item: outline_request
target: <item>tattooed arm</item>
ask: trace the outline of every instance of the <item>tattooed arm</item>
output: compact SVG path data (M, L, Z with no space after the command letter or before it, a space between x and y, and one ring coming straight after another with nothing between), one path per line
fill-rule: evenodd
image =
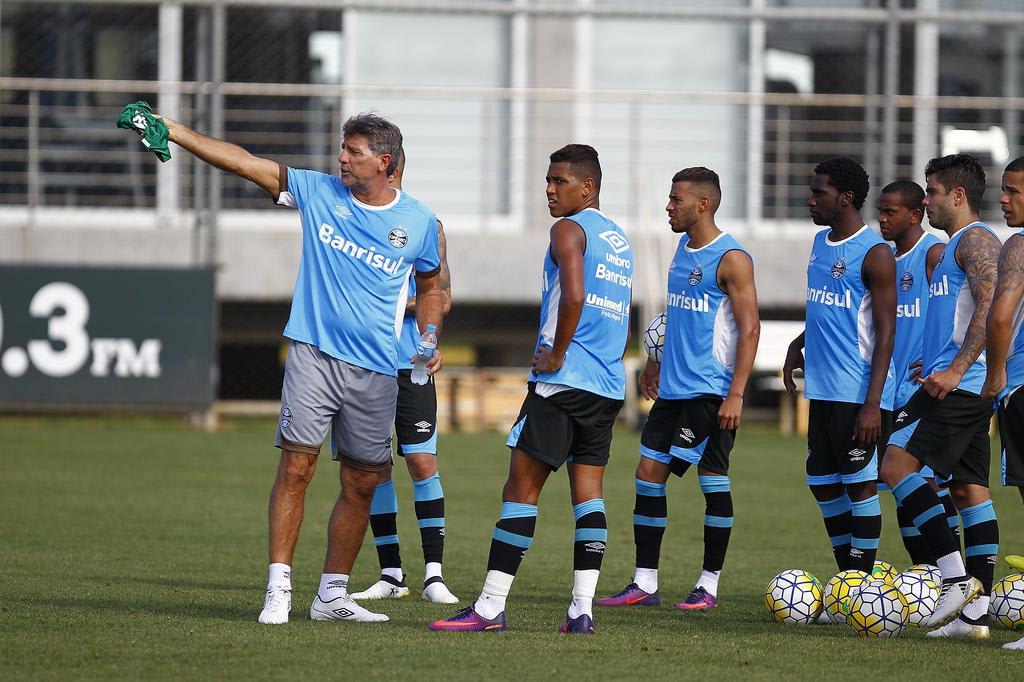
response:
M441 221L437 219L438 244L441 264L440 275L441 279L440 283L443 307L442 310L442 315L447 316L451 308L451 286L450 273L446 255L446 240ZM407 317L415 315L416 297L410 296L407 301L406 312Z
M1024 294L1024 237L1015 234L1009 238L1000 252L998 268L998 279L987 322L987 377L981 393L984 398L995 398L1006 385L1006 376L1005 365L1012 339L1012 324L1014 315Z
M1000 242L994 234L983 228L970 228L964 233L953 255L966 273L975 308L959 352L947 369L936 372L924 379L922 383L929 395L941 400L957 386L965 373L985 349L986 323L996 284Z

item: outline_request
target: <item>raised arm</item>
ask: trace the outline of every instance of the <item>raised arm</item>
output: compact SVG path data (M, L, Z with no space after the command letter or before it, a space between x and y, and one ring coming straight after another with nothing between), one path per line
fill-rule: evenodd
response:
M581 227L571 220L561 219L552 226L550 235L552 255L558 266L560 290L555 336L550 349L538 348L531 364L535 372L554 372L561 368L564 363L565 355L578 326L582 313L585 296L584 273L584 260L583 256L586 246L585 236Z
M998 266L998 277L994 295L986 324L987 373L986 380L982 390L982 397L994 398L1002 391L1006 384L1006 361L1012 341L1012 328L1014 315L1024 294L1024 237L1015 234L1009 238L1000 251Z
M750 257L742 251L734 250L723 255L718 271L719 284L729 297L738 335L732 382L729 391L718 412L719 425L722 430L733 430L739 427L744 395L753 366L760 334L760 324L753 266Z
M976 227L968 229L960 240L953 256L966 273L975 308L959 352L947 369L936 372L924 379L922 383L926 391L933 397L941 400L958 385L966 372L985 349L986 323L996 284L1000 243L997 237L986 229Z
M219 169L249 180L267 192L276 200L280 194L284 167L274 161L254 156L240 146L202 134L166 117L160 117L167 126L170 140L188 151L201 160Z
M889 371L895 336L897 294L896 289L895 258L892 251L887 244L878 244L869 251L863 263L863 275L871 295L871 311L875 338L871 361L871 374L864 404L858 416L853 437L857 441L864 444L873 444L879 439L881 430L881 417L880 406L882 394Z

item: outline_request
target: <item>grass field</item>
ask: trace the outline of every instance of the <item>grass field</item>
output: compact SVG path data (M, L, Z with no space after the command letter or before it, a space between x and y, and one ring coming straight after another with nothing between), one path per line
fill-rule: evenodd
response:
M732 460L736 523L721 587L722 606L713 612L684 614L670 607L687 593L700 569L703 504L694 476L669 482L670 521L662 559L662 596L668 603L657 609L598 610L595 638L556 635L571 592L572 518L563 471L553 476L541 500L537 536L514 586L508 609L510 632L495 635L431 633L424 624L454 610L411 599L380 606L393 620L382 626L310 622L306 611L316 588L323 554L326 520L336 494L336 466L325 458L308 496L306 518L293 570L294 605L290 624L271 627L256 624L265 585L265 506L277 456L270 444L274 421L240 421L212 435L190 431L169 420L0 419L0 679L95 679L234 678L431 680L449 677L540 679L844 679L1020 679L1024 654L998 648L1015 636L995 629L989 642L931 641L915 630L898 640L858 640L846 626L785 627L769 622L761 600L765 584L779 570L796 567L810 569L824 582L835 571L818 511L802 482L804 443L761 430L742 431ZM440 441L442 475L447 496L446 576L452 590L466 601L478 593L508 460L500 434L443 436ZM605 485L611 537L598 594L616 591L632 577L632 484L638 434L618 431ZM413 587L423 578L408 475L397 468L403 557ZM995 490L1004 551L1024 553L1024 511L1016 490ZM904 568L908 563L895 527L891 495L882 495L885 524L879 557ZM377 577L376 556L369 541L359 558L351 583L359 589Z

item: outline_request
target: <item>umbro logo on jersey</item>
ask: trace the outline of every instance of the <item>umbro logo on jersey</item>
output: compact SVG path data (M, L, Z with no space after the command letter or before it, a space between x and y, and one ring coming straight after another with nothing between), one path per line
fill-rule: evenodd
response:
M606 547L605 543L599 541L595 541L584 544L586 551L594 553L604 553Z
M690 429L686 428L682 428L680 431L680 437L690 443L694 442L694 438L695 438L694 434Z
M830 274L833 279L840 279L845 275L847 268L845 261L841 258L836 260L832 267L831 266Z
M616 254L621 253L630 249L630 246L627 240L620 234L614 230L607 230L599 235L599 237L608 243Z
M901 291L906 292L910 290L913 286L914 282L914 278L913 273L909 271L905 271L900 277L899 286Z
M334 215L340 218L345 219L353 216L352 212L343 204L337 203L332 211Z
M431 422L424 421L420 421L414 425L419 433L424 433L429 432L432 426Z
M408 235L400 226L391 230L388 236L388 240L391 245L396 248L403 248L408 242Z
M703 273L702 274L702 270L699 266L695 266L691 271L688 279L688 283L692 286L697 286L701 282Z

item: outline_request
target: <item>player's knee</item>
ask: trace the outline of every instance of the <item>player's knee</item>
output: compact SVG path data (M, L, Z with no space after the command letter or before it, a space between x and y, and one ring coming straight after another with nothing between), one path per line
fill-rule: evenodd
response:
M438 473L435 455L425 454L406 455L406 464L411 476L414 481L420 481L431 477Z
M975 502L972 498L971 491L965 486L961 486L954 483L948 486L952 500L957 508L960 509L970 506Z
M502 500L506 502L511 502L536 505L538 503L540 491L535 489L527 482L511 478L507 480L502 493Z
M866 481L866 482L847 484L846 489L848 495L852 501L861 501L867 499L876 494L876 485L874 481Z
M302 453L285 452L279 475L279 483L287 488L304 490L311 480L314 474L316 466L316 458Z

